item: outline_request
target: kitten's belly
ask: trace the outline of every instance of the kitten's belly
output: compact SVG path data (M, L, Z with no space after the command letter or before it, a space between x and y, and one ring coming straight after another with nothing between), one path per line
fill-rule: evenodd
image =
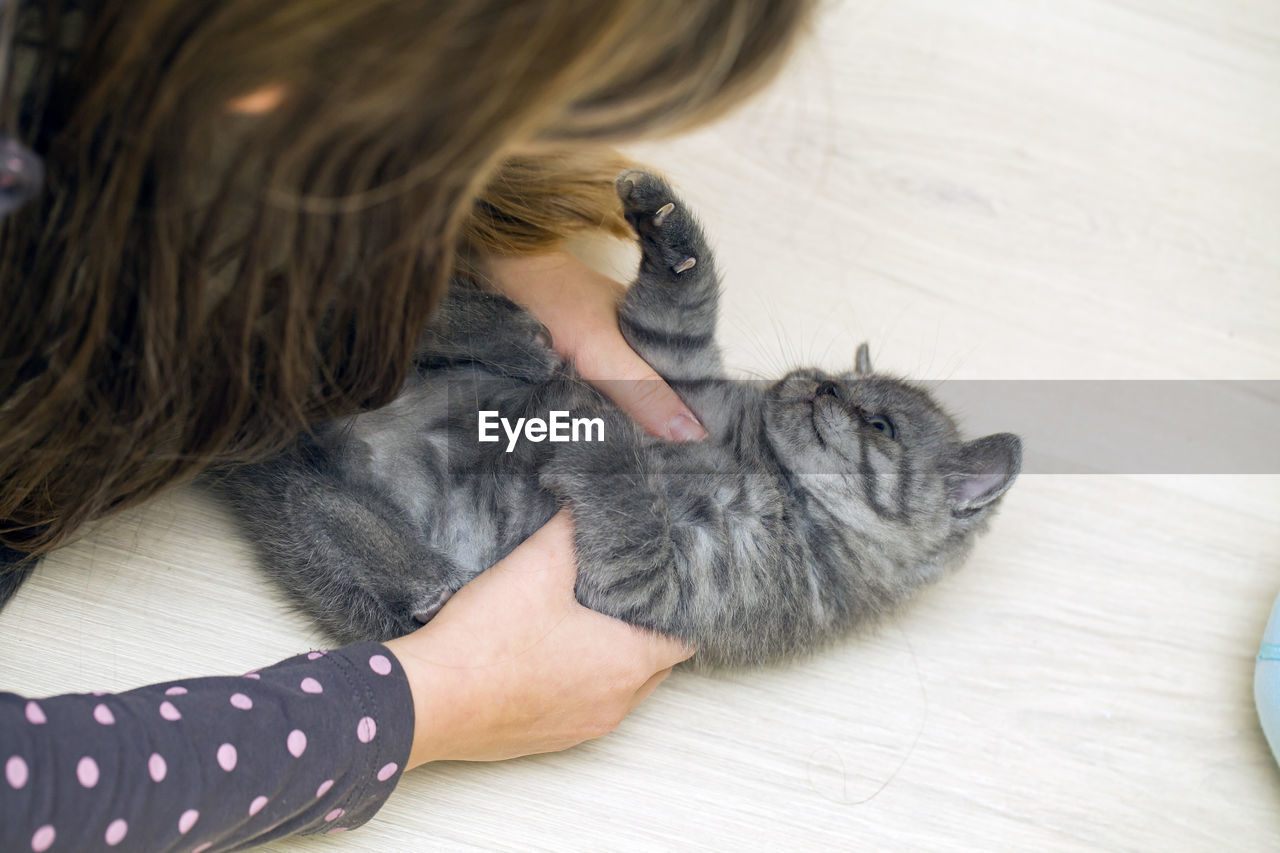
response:
M545 415L549 409L584 409L592 402L571 382L552 382L538 386L489 377L476 384L474 375L445 374L406 392L390 407L362 416L358 438L368 444L367 472L391 492L394 502L406 513L427 545L447 555L463 570L476 574L492 566L550 519L559 506L556 497L538 485L539 475L554 454L553 445L521 442L509 453L507 438L488 443L479 442L477 412L490 409L514 417L535 414ZM468 395L449 391L461 381L476 394Z
M506 482L486 482L478 475L469 483L459 483L446 494L438 517L428 531L428 544L450 555L460 567L474 574L484 571L510 552L550 519L558 509L555 497L537 486L536 476L527 478L507 478Z

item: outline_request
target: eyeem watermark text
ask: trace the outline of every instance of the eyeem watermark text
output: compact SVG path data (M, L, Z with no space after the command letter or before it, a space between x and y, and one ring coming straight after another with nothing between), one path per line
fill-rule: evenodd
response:
M536 443L544 441L557 442L604 441L604 422L602 418L570 418L570 412L554 410L548 413L548 419L536 418L518 418L514 424L495 410L480 410L478 414L478 441L483 442L498 442L502 438L498 433L499 425L507 438L506 453L512 452L522 435L524 439Z

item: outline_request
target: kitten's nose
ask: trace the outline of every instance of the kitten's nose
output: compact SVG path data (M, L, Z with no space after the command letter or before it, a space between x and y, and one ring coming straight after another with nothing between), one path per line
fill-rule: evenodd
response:
M838 398L838 387L836 383L831 381L822 381L817 387L814 393L816 398L827 395Z

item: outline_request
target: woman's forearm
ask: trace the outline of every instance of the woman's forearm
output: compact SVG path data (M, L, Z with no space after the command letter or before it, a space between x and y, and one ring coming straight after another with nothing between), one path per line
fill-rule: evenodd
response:
M193 678L149 686L118 694L74 694L35 700L0 693L0 756L5 764L5 780L0 785L0 850L221 850L292 835L343 831L363 824L381 807L407 765L414 718L409 686L395 656L380 644L361 643L326 652L311 652L242 676Z

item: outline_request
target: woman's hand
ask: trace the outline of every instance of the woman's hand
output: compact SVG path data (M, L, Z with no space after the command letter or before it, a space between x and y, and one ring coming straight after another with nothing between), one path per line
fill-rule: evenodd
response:
M611 731L693 649L585 608L575 600L576 567L570 517L563 511L507 557L462 588L428 624L412 634L387 643L407 672L415 706L415 732L409 767L436 760L495 760L564 749ZM563 251L532 257L490 259L488 272L498 290L533 313L550 331L556 352L573 360L578 371L652 434L677 441L699 440L707 434L678 396L627 344L617 325L617 307L626 289Z
M436 760L490 761L564 749L608 732L670 672L670 668L694 653L679 641L653 634L582 607L573 596L576 574L570 516L562 511L506 558L462 588L428 624L412 634L386 643L407 672L415 707L415 734L408 767Z
M551 332L553 346L560 355L573 360L580 375L594 384L650 433L674 441L701 440L707 431L660 376L633 351L622 336L617 323L617 308L626 288L594 270L566 252L553 252L545 255L489 259L489 270L493 283L499 291L534 314Z

